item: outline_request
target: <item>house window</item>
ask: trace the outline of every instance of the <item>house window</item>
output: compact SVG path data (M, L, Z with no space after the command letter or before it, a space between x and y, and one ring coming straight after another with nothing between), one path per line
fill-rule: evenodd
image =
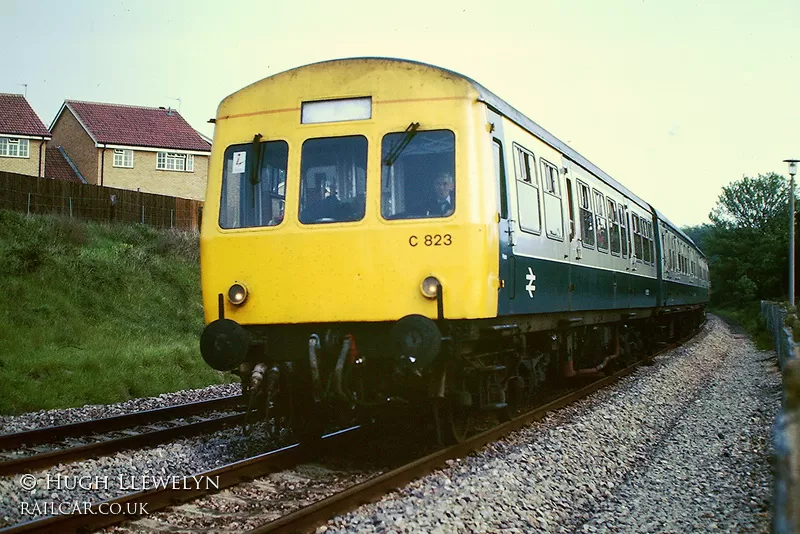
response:
M181 153L158 152L157 159L157 169L162 170L171 170L178 171L193 172L193 155Z
M133 150L125 149L115 149L114 152L113 165L114 167L133 168Z
M8 157L29 158L29 139L9 138L0 138L0 156Z

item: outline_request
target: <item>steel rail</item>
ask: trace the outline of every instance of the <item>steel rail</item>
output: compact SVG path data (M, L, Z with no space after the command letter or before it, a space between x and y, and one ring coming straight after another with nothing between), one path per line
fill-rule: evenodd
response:
M447 460L465 456L486 444L545 416L548 412L561 408L620 380L659 354L676 347L695 336L697 332L665 347L626 368L479 434L461 443L438 451L273 521L251 530L249 534L260 534L270 532L296 532L306 530L323 523L333 516L378 499L382 496L441 467ZM213 470L185 477L184 481L213 479L217 481L212 489L163 487L129 494L93 505L89 514L58 515L17 524L0 530L0 534L16 534L34 532L84 532L120 523L139 516L124 513L101 515L99 507L119 504L124 511L129 504L146 504L148 514L225 488L299 464L311 457L321 448L340 447L351 439L359 440L362 436L361 427L353 427L323 437L318 447L307 447L296 444L223 466Z
M284 532L301 532L308 531L324 523L333 516L342 514L364 504L375 501L383 496L404 486L414 480L429 474L444 465L448 460L464 457L488 443L495 441L516 430L532 422L540 420L548 413L566 406L616 382L632 373L640 366L652 360L655 356L680 345L695 336L695 333L675 343L667 346L615 373L523 414L507 422L480 433L458 444L440 450L391 471L375 477L341 492L251 530L247 534L260 534Z
M114 439L103 440L93 443L9 460L0 462L0 476L17 474L22 472L45 468L62 463L76 461L108 454L122 450L148 446L178 438L198 435L241 423L246 415L240 413L213 419L206 420Z
M303 446L295 444L229 464L201 473L181 478L175 488L171 483L164 487L156 488L129 494L92 505L89 514L57 515L17 524L0 530L0 534L16 534L36 532L50 532L67 533L91 531L131 519L135 519L137 515L129 515L124 512L101 514L100 510L112 511L111 505L118 505L122 511L133 509L139 504L145 504L148 514L161 510L246 481L294 466L313 456L321 449L344 446L352 440L356 440L362 437L362 428L357 426L326 435L313 447ZM213 487L201 487L195 482L215 480Z
M117 430L154 423L183 416L188 416L214 410L232 409L243 406L242 395L229 396L183 404L122 415L74 423L43 428L17 433L0 435L0 450L14 449L24 445L35 445L60 441L64 439Z

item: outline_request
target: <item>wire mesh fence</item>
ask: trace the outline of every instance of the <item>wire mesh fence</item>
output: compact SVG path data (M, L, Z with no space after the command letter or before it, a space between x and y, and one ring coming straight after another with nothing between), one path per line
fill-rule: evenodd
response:
M198 232L202 215L203 201L194 200L66 181L33 177L0 171L0 208L30 214L55 214L88 221L109 222L135 222L161 228L172 228Z
M783 396L782 407L773 428L773 442L775 449L775 483L773 499L773 531L777 534L787 534L800 532L800 470L800 415L787 401L790 394L787 376L791 373L786 369L791 365L796 365L798 345L794 342L792 329L787 327L785 323L787 311L783 305L773 302L761 301L761 316L764 320L768 329L772 333L775 348L783 375Z
M785 326L785 320L787 312L785 308L778 303L766 301L761 301L761 316L765 320L767 328L773 334L773 341L780 365L781 369L785 370L786 364L792 359L796 357L796 352L798 345L794 342L791 329Z

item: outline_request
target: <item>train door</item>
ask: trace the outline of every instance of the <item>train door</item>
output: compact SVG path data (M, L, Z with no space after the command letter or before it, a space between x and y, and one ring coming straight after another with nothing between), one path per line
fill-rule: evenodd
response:
M564 174L568 220L567 248L565 256L569 264L568 291L569 298L568 301L570 311L574 307L572 302L574 292L573 273L573 267L575 263L581 261L583 254L576 216L575 178L571 170L569 161L565 159L562 164L566 171Z
M506 315L511 313L512 303L516 296L516 260L513 253L513 249L515 234L515 222L511 216L509 209L509 185L508 166L506 157L507 149L504 143L502 116L487 106L487 121L493 159L494 173L498 190L499 240L499 275L502 282L498 295L498 315Z
M633 304L633 294L635 286L635 280L637 265L637 260L633 245L633 228L631 225L630 211L626 202L622 209L622 217L627 230L625 238L628 252L626 273L628 273L625 282L623 286L626 296L623 301L626 308L631 308Z
M656 217L654 212L653 219L653 238L655 241L655 256L654 260L658 282L657 287L657 306L662 306L665 302L666 289L664 283L666 267L665 258L665 239L666 233L661 224L660 220Z

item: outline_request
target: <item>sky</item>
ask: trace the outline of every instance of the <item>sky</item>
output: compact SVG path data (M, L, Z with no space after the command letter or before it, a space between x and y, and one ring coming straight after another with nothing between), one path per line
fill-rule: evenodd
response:
M784 159L800 159L800 3L796 0L603 0L524 1L420 0L389 2L310 0L277 1L137 0L1 0L0 32L7 42L0 72L0 93L23 93L47 127L65 99L177 108L193 127L211 137L217 106L224 97L253 82L295 67L328 59L369 56L406 58L441 66L473 78L528 116L682 226L705 223L724 186L743 177L774 172L789 177Z

